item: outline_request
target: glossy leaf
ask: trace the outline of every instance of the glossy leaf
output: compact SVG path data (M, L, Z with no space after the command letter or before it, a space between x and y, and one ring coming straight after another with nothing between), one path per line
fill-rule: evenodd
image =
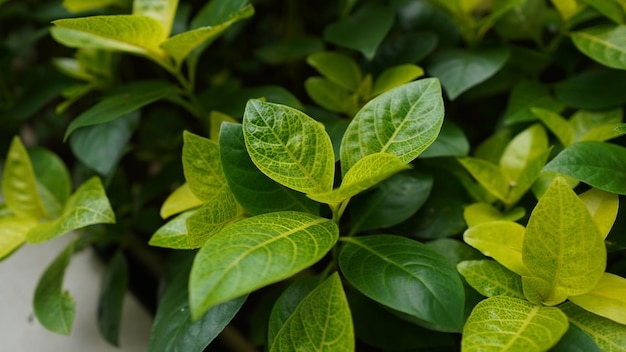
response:
M37 182L33 168L28 153L25 148L18 136L15 136L12 141L4 165L2 177L2 193L7 206L11 212L19 216L39 218L44 218L48 216L41 197L37 191Z
M63 214L57 219L53 221L41 224L30 230L27 236L27 241L33 243L37 243L50 240L77 229L90 225L102 223L115 223L115 217L108 200L101 182L99 178L93 177L80 186L69 198L64 208Z
M626 325L626 280L622 277L609 273L604 273L599 282L591 290L584 294L575 296L570 296L569 300L580 307L595 314L612 320L618 323Z
M176 249L188 249L197 248L193 243L190 237L187 227L187 219L197 210L191 210L182 213L170 220L162 226L153 234L148 243L149 245L153 246Z
M576 195L562 178L557 178L538 202L531 215L525 232L522 251L523 261L530 272L529 276L542 281L524 281L524 292L536 291L545 304L554 305L562 302L562 291L567 295L578 295L590 291L602 277L606 264L606 251L603 239L585 205Z
M290 210L308 212L314 214L319 214L319 204L308 198L303 194L287 188L265 176L253 163L247 151L241 124L224 123L220 130L219 147L221 160L223 168L229 187L241 205L250 213L255 215L269 212Z
M303 193L322 193L332 190L334 175L334 156L332 144L329 137L321 125L305 114L295 109L282 105L262 102L258 100L250 100L246 106L243 122L243 129L246 146L249 154L254 163L262 172L275 181L285 186Z
M358 161L345 175L339 188L326 193L308 194L308 197L319 202L330 204L338 204L356 195L357 194L378 184L389 177L401 171L412 168L392 154L381 153L369 154Z
M141 81L128 84L116 91L113 95L109 96L82 113L70 123L65 133L64 141L78 128L105 123L111 121L145 106L176 92L176 87L163 81Z
M495 48L478 51L464 51L457 49L449 49L438 53L434 55L432 64L427 67L427 72L431 75L439 78L444 89L448 97L453 100L461 94L476 85L486 80L500 70L509 58L510 52L507 48Z
M50 217L57 217L61 215L64 206L71 192L72 186L71 180L69 172L62 159L55 154L43 148L35 148L28 151L37 183L37 190L47 212Z
M592 217L602 236L606 239L617 217L619 206L619 198L616 194L599 190L600 189L591 189L579 195L579 198L583 201Z
M201 318L192 323L188 299L188 283L189 273L195 253L191 252L181 252L171 254L166 273L163 294L159 302L150 337L148 352L173 351L202 351L218 336L239 310L246 300L247 296L240 297L215 306L204 314Z
M598 62L609 67L619 69L626 70L626 26L622 25L616 26L605 26L588 28L572 33L571 37L575 46L586 55Z
M75 313L75 301L70 295L68 291L63 291L62 287L65 271L70 261L75 249L76 241L72 241L55 259L47 268L40 278L35 291L33 304L34 312L38 320L46 329L62 335L69 335L73 324Z
M564 147L571 145L574 141L575 131L571 124L561 116L556 113L546 109L536 108L531 108L531 112L540 120L544 123L549 130L555 135Z
M363 77L360 68L354 60L348 56L341 53L327 51L315 53L307 57L306 62L313 67L327 79L340 87L349 91L356 91Z
M74 132L70 139L70 146L75 156L86 165L104 176L108 176L113 172L115 167L127 149L127 145L134 131L137 127L139 122L139 115L137 110L108 122L81 128Z
M161 208L160 213L161 217L165 219L175 214L188 210L195 208L203 204L203 202L196 197L191 190L188 183L184 183L168 196Z
M160 48L164 50L179 66L185 60L192 51L214 40L234 23L240 20L251 17L254 13L254 9L250 4L232 15L229 20L216 25L203 27L191 30L172 36L160 44Z
M461 281L453 265L444 257L419 242L398 236L384 235L344 238L346 243L339 254L339 264L342 272L347 280L361 292L377 302L421 320L434 330L449 331L460 331L463 324L463 308L464 296Z
M170 34L178 4L178 0L133 0L133 6L132 15L141 15L153 18L161 24L163 36L160 40L165 40Z
M470 228L464 232L463 237L464 241L480 251L485 255L493 258L508 269L520 275L525 275L529 272L522 259L522 247L524 240L524 235L525 229L523 226L511 221L493 221L479 224Z
M341 113L351 116L358 110L358 95L351 93L335 83L325 78L317 77L311 77L305 81L305 88L307 93L316 104L330 111Z
M480 159L472 157L459 158L458 160L463 166L472 176L481 185L494 196L501 200L505 200L509 192L510 185L502 171L498 166L490 162Z
M108 264L102 280L98 305L97 321L99 330L102 336L111 344L115 346L119 346L119 336L124 300L128 283L128 265L124 255L120 252L116 252Z
M354 351L355 345L353 325L349 306L338 274L335 273L307 295L296 308L275 337L270 351L303 351L307 350L347 352Z
M206 202L214 198L216 194L224 192L228 187L219 156L219 148L216 142L186 131L183 134L184 142L182 155L183 165L183 169L187 183L193 194L201 201Z
M259 215L236 222L227 226L203 246L196 257L190 278L190 305L192 312L192 318L197 319L212 306L229 300L286 278L313 264L322 258L337 241L338 227L331 220L304 213L294 212L276 212Z
M618 194L626 195L626 148L612 144L600 142L578 142L565 149L560 153L545 166L543 171L551 171L560 173L577 179L599 189Z
M348 127L343 138L340 152L342 173L344 174L360 159L367 155L379 152L383 152L395 155L404 162L408 163L417 157L436 139L443 121L443 102L441 94L441 88L437 79L428 78L407 84L389 91L371 100L358 112Z
M375 96L414 80L424 75L424 71L421 67L411 64L400 65L391 67L382 72L376 79L374 85L372 95Z
M389 227L398 224L407 219L417 211L426 201L433 186L433 177L427 174L409 171L397 174L384 181L371 191L357 196L351 201L349 209L351 214L353 232L372 229Z
M524 299L521 277L495 261L491 260L472 260L460 262L457 266L459 272L473 288L486 297L502 296L514 297Z
M359 51L369 60L373 58L378 47L387 33L391 29L394 19L394 14L391 8L376 4L363 7L351 15L327 26L324 33L324 39L334 44Z
M29 217L21 217L7 216L5 217L0 217L0 260L1 260L8 256L25 242L28 231L39 224L37 219Z
M540 306L517 298L502 296L497 296L483 300L475 307L465 325L461 344L463 351L534 351L538 352L545 351L556 344L568 329L568 317L557 308Z
M159 49L159 45L167 35L160 22L151 17L140 15L106 15L104 16L95 16L57 20L52 22L55 26L50 29L51 34L55 40L66 46L74 48L92 48L105 50L124 51L155 58L164 58L164 53Z
M598 345L602 351L615 352L622 352L626 351L626 325L620 324L613 321L589 312L577 306L570 302L567 302L559 307L567 316L571 323L576 325L586 332Z

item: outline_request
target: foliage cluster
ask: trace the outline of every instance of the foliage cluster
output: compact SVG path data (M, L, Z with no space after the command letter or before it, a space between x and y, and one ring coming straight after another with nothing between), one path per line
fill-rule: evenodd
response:
M117 345L124 292L128 286L156 312L149 351L199 351L235 342L217 338L224 329L243 330L243 348L277 351L429 350L498 351L626 351L626 225L619 197L626 194L626 126L623 122L626 82L626 3L621 0L348 0L310 3L299 1L66 0L61 3L0 1L0 75L2 194L0 209L0 258L7 258L21 247L69 234L75 238L44 271L34 295L34 315L48 330L69 335L76 307L70 294L63 290L63 276L75 253L91 245L109 263L102 283L98 321L103 338ZM138 277L162 281L162 291Z

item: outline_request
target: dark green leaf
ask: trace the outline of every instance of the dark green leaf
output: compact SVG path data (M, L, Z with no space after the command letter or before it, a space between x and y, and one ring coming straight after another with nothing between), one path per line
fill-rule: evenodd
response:
M195 16L191 21L190 28L194 29L206 26L213 26L228 21L233 13L236 13L248 4L249 0L214 0L206 3L206 4Z
M262 61L273 65L277 65L289 62L300 60L313 53L321 51L324 49L324 43L319 38L310 36L298 36L296 37L291 37L279 42L269 44L259 48L255 53Z
M494 48L471 51L467 51L458 49L449 49L436 53L432 59L432 63L427 68L427 72L432 75L439 78L443 87L446 92L448 97L453 100L464 92L492 76L501 69L508 59L510 54L510 50L504 46L499 48Z
M46 149L40 148L36 148L28 151L37 182L37 189L48 214L53 217L60 216L71 192L72 186L69 172L66 167L61 158Z
M241 124L224 123L220 130L219 147L221 160L228 185L240 204L251 214L260 214L278 211L295 210L319 214L319 204L308 198L303 194L289 189L268 178L252 163L246 148Z
M587 333L575 324L569 324L568 330L558 343L554 347L550 349L550 352L603 352L600 348Z
M420 158L439 157L460 157L468 155L470 146L466 136L462 129L452 122L445 120L444 121L437 139L420 155Z
M35 314L40 323L47 329L59 334L66 335L70 334L75 314L75 301L70 295L68 291L63 291L62 287L65 271L75 250L76 241L72 241L56 258L49 266L40 278L34 293L34 301L33 305Z
M626 148L613 144L601 142L580 142L572 145L561 152L544 167L543 171L552 171L573 177L594 187L610 192L624 195L626 192Z
M508 104L503 119L505 125L510 125L521 122L534 121L537 117L529 110L532 108L541 108L558 113L563 110L564 105L556 100L551 96L547 87L539 82L523 80L514 86L509 97Z
M407 35L390 38L384 41L379 48L373 61L381 67L390 67L403 64L412 63L417 63L433 51L437 45L438 41L438 37L433 32L421 32L417 33L407 33Z
M556 98L570 107L576 108L597 110L614 108L625 103L626 103L626 96L620 92L626 91L626 72L617 70L601 69L587 70L558 83L554 86ZM594 87L594 89L589 89L589 87Z
M371 4L360 9L350 16L327 26L324 33L324 39L338 45L359 51L370 61L374 56L378 47L389 30L390 30L394 20L394 13L390 8L376 4Z
M119 346L118 338L120 330L123 304L128 282L128 267L127 262L122 252L117 251L108 264L102 280L98 308L98 316L97 321L99 330L102 336L111 344L115 346Z
M608 319L589 312L581 308L570 302L567 302L559 306L559 307L567 316L572 324L578 327L591 337L602 351L612 351L621 352L626 351L626 325L620 324Z
M484 259L484 256L480 252L459 240L447 238L442 238L425 243L428 247L439 253L448 259L453 265L457 265L459 262L467 260L475 260Z
M540 43L545 19L547 11L547 7L545 1L541 0L526 0L512 10L508 12L497 21L495 29L502 37L516 40L523 39L531 39Z
M362 293L380 303L424 321L431 328L443 331L460 331L463 325L464 294L461 280L453 265L444 257L419 242L398 236L384 235L344 238L345 244L339 255L339 264L346 279Z

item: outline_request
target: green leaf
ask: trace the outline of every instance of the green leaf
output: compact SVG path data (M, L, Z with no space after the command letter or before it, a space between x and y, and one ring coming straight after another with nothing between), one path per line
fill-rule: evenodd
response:
M378 95L392 89L414 80L424 75L424 71L421 67L411 64L405 64L403 65L394 66L385 70L376 78L373 89L372 96Z
M241 20L251 17L254 13L254 9L252 5L248 5L236 12L232 14L229 20L216 25L203 27L184 32L173 36L169 38L160 44L160 48L173 58L177 65L181 65L184 60L188 57L190 53L201 46L213 41L234 23Z
M461 331L463 323L463 315L464 295L460 278L454 267L446 258L419 242L398 236L384 235L374 235L370 236L342 238L346 243L339 255L339 264L342 272L347 280L361 292L377 302L421 320L431 329L443 331Z
M394 21L394 13L392 9L388 7L376 4L373 4L363 7L351 15L327 26L324 32L324 39L334 44L359 51L369 60L372 60L378 47L392 26Z
M401 36L388 37L380 46L377 51L373 62L381 67L390 67L410 63L415 63L419 62L431 53L436 47L439 41L438 37L435 33L428 31L418 32L405 33Z
M481 185L494 196L501 200L506 200L511 185L498 165L497 165L482 159L471 157L457 159L472 176Z
M276 212L259 215L230 224L207 242L198 253L191 271L189 286L190 290L190 305L193 319L197 319L211 307L291 276L321 259L337 241L338 231L337 225L331 220L304 213L294 212Z
M606 239L617 217L619 206L619 198L616 194L593 188L579 195L579 198L583 201L592 217L602 236Z
M602 351L615 352L622 352L626 351L626 325L620 324L608 319L596 315L576 306L569 301L558 307L566 314L571 323L575 324L587 333L598 345Z
M212 0L214 1L207 2L205 6L201 8L192 20L189 27L194 29L205 26L213 26L228 21L231 17L233 13L236 13L246 6L249 1L247 0Z
M123 6L127 5L128 1L124 0L63 0L62 4L64 8L73 13L78 13L98 9L109 6Z
M215 141L219 141L220 130L223 123L237 123L237 120L226 114L222 113L218 111L211 111L209 118L209 139Z
M332 190L334 177L334 156L332 144L328 135L320 124L302 112L283 105L262 102L258 100L250 100L246 106L243 121L243 129L246 146L252 161L262 172L275 181L287 187L306 194L311 193L322 193Z
M101 182L99 178L93 177L80 186L69 198L64 208L62 216L55 220L47 223L44 223L30 230L27 236L27 241L31 243L37 243L47 241L74 230L91 225L101 223L115 223L115 217L108 200Z
M187 252L174 252L168 261L166 275L164 279L164 287L163 294L159 302L153 325L148 348L148 352L173 351L203 351L227 325L239 310L248 296L240 297L215 306L204 314L199 320L192 323L188 300L188 283L189 273L195 253Z
M187 219L197 211L195 210L191 210L182 213L172 219L162 226L153 234L148 243L149 245L153 246L176 249L187 249L198 248L194 246L190 237L188 228L187 227Z
M547 7L544 0L527 0L519 4L512 10L504 14L497 22L495 28L500 37L514 40L529 39L533 40L541 45L541 38L546 19Z
M609 69L594 69L592 70L584 70L581 72L553 85L555 95L559 101L565 103L568 107L584 109L601 110L611 109L626 103L626 96L620 93L626 89L626 72ZM588 87L595 87L590 91Z
M571 145L574 141L574 137L575 133L573 126L565 119L559 114L549 110L540 108L531 108L531 112L540 120L544 123L549 130L554 134L564 147Z
M69 125L64 136L65 141L77 128L105 123L111 121L143 107L176 92L177 88L170 83L163 81L140 81L138 82L130 83L119 89L112 95L104 99L92 107L82 113L74 120Z
M470 228L482 223L501 220L515 221L524 217L525 213L524 208L518 207L511 210L511 212L505 214L492 205L487 203L473 203L466 207L464 211L464 218L467 224Z
M586 3L597 10L602 14L613 21L619 24L624 24L624 9L620 7L620 3L623 7L623 3L621 1L609 0L582 0L583 3Z
M150 17L158 21L161 25L163 37L162 36L161 41L166 39L170 34L172 27L178 4L178 0L133 0L133 6L132 15L141 15Z
M525 229L523 226L511 221L496 221L492 222L481 223L466 230L463 235L464 241L480 251L485 255L493 258L508 269L520 275L525 275L529 272L522 259L522 247L524 240Z
M550 352L603 352L589 335L575 324L569 324L568 332L563 336L557 345L550 349Z
M55 154L43 148L35 148L28 151L37 183L37 190L45 208L50 217L57 217L61 215L64 206L71 192L72 186L69 172L63 161Z
M460 262L457 266L459 272L473 288L486 297L502 296L514 297L524 299L522 283L521 277L513 272L507 269L496 261L488 260L473 260Z
M626 26L622 25L616 26L604 26L589 28L579 31L573 32L571 35L572 41L579 50L594 60L604 65L612 68L626 70Z
M578 142L565 149L560 153L545 166L543 171L554 171L577 179L599 189L618 194L626 195L626 148L612 144L601 142Z
M517 298L502 296L497 296L483 300L475 308L464 326L461 344L463 351L534 351L538 352L545 351L556 344L568 329L568 317L557 308L539 306Z
M308 197L319 202L330 204L338 204L378 184L394 174L404 170L410 169L411 167L392 154L382 153L376 153L365 156L355 163L345 175L339 188L333 190L325 193L311 194L307 194Z
M599 282L589 291L581 295L570 296L569 300L578 306L583 308L588 311L600 316L610 319L618 323L626 325L626 279L610 273L604 273Z
M344 174L360 159L367 155L379 152L383 152L395 155L407 164L418 156L435 141L442 124L444 111L441 88L437 79L433 78L427 78L410 83L386 92L368 102L357 114L348 127L343 138L340 152L342 173Z
M39 224L37 219L29 217L21 217L8 216L4 217L0 217L0 260L6 258L25 242L28 231Z
M505 47L497 48L485 49L477 51L466 51L458 49L449 49L438 52L433 57L433 63L427 67L427 72L431 75L439 78L443 87L446 92L448 97L453 100L466 91L489 78L501 69L508 59L510 55L510 50Z
M420 154L420 158L449 157L458 157L467 156L470 148L469 143L465 134L461 128L452 122L443 120L444 121L439 134L434 142Z
M355 233L365 230L389 227L398 224L407 219L417 211L426 201L433 186L433 177L428 174L410 171L397 174L384 181L371 191L356 196L348 208L351 215L351 231Z
M315 53L307 57L306 62L313 67L327 79L342 88L352 92L356 91L362 80L363 79L361 70L355 61L348 56L340 53L324 51L326 52L321 52Z
M115 346L119 346L119 341L118 339L120 330L122 314L122 310L128 282L128 267L127 262L122 252L118 251L111 259L106 268L102 281L98 306L97 321L99 330L102 336L111 344Z
M430 248L447 258L452 264L456 265L462 261L484 259L484 257L480 252L459 240L448 238L442 238L424 243ZM466 304L468 303L466 299Z
M40 278L35 291L33 305L35 314L40 323L47 329L53 332L63 335L68 335L70 334L75 314L75 301L70 295L68 291L63 291L62 287L65 271L75 250L76 241L72 241L56 258L47 268Z
M19 216L39 218L46 218L48 215L41 197L38 192L37 182L33 168L28 153L25 148L20 139L16 135L13 139L6 157L2 177L2 192L7 206L12 213Z
M168 196L161 208L160 213L161 217L165 219L172 215L177 214L184 211L195 208L203 204L203 202L196 197L191 190L188 183L184 183Z
M575 141L590 140L604 141L611 138L602 138L592 131L598 128L602 128L604 126L614 126L618 125L622 122L623 110L622 108L617 108L615 109L600 111L580 110L573 114L570 119L570 123L574 129L575 133ZM619 133L616 130L615 133Z
M532 81L522 80L513 87L509 98L507 108L504 114L503 121L504 125L510 125L521 122L534 121L537 117L531 111L532 108L539 108L544 109L558 113L563 110L565 106L560 102L554 99L546 86L538 82Z
M606 264L606 251L603 238L598 230L585 205L570 188L564 179L557 178L538 202L531 215L524 236L522 251L523 262L531 273L525 276L544 281L547 285L536 286L533 281L524 282L524 291L535 291L543 298L541 302L551 305L562 303L562 291L567 295L578 295L590 291L602 277Z
M115 167L127 149L127 145L134 131L137 127L139 122L139 115L138 111L134 111L114 120L109 121L105 123L84 127L79 129L73 133L70 139L70 146L75 156L86 165L104 176L108 176L113 172Z
M228 185L240 204L250 213L255 215L265 213L290 210L308 212L314 214L319 214L319 204L308 198L304 194L289 189L270 179L254 165L247 151L241 124L225 123L220 128L219 148L221 160Z
M54 26L50 30L52 37L63 45L74 48L92 48L105 50L122 51L141 55L158 60L163 59L166 55L158 46L168 36L160 22L148 16L138 15L104 15L78 18L62 19L53 21Z
M228 188L226 188L215 194L214 197L203 205L186 220L190 245L189 249L198 248L202 246L209 238L217 233L230 223L235 221L243 215L243 209L240 207L235 198Z
M354 333L350 309L338 274L334 273L301 301L276 336L269 351L326 351L349 352L354 351L355 347Z
M201 201L206 202L214 198L216 194L220 193L228 189L228 187L219 156L219 148L216 142L189 132L184 130L183 136L184 142L182 156L184 174L188 185L193 194Z
M351 93L328 79L319 77L310 77L305 82L305 88L308 94L314 102L327 110L352 116L358 109L358 96Z

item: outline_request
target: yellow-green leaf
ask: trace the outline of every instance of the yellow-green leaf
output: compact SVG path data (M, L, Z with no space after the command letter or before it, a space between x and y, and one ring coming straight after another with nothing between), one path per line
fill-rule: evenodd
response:
M411 64L403 64L405 65L394 66L385 70L376 78L373 89L372 96L380 94L414 80L424 75L424 71L421 67Z
M600 190L601 189L593 188L579 195L579 197L585 204L603 238L607 237L617 217L619 206L619 197L617 194Z
M51 222L41 224L31 229L27 235L27 242L36 243L47 241L74 230L90 225L101 223L115 223L115 217L105 193L105 191L99 178L93 177L80 186L69 198L64 208L63 215L57 219Z
M576 0L550 0L559 13L564 21L568 21L572 17L578 13L583 9L585 5L580 3Z
M581 308L570 302L566 302L558 307L566 313L571 323L575 324L588 334L604 352L626 352L626 325L620 324L613 321L589 312Z
M465 208L463 216L469 228L485 222L502 220L515 221L521 219L525 214L525 210L521 207L517 207L505 214L492 205L487 203L473 203Z
M463 237L465 242L482 252L484 255L492 257L508 269L520 275L524 275L529 272L522 260L522 245L524 241L524 235L525 229L523 226L511 221L496 221L490 222L482 223L472 227L465 231Z
M46 211L42 200L37 190L37 182L29 156L25 148L18 136L15 136L12 141L6 159L2 176L2 192L7 206L13 214L20 216L39 218L46 218L48 215Z
M517 274L507 269L496 261L490 260L470 260L468 261L463 261L457 264L457 269L461 275L465 278L468 283L481 294L487 297L493 297L502 295L524 299L521 277Z
M164 28L158 21L151 17L139 15L105 15L70 19L62 19L51 22L55 25L50 30L52 37L62 44L74 48L94 48L108 50L128 52L158 59L164 59L165 53L158 47L165 36Z
M409 165L403 162L394 155L385 153L375 153L367 156L359 160L346 174L339 188L329 192L317 194L307 194L308 197L319 202L330 204L337 204L356 195L357 194L376 185L394 174L411 168Z
M191 216L187 220L187 226L191 248L200 248L207 240L207 239L217 233L228 224L238 219L244 214L244 210L238 203L231 191L226 187L220 192L216 193L213 198L208 201L202 206Z
M16 217L10 216L8 217L0 217L0 260L1 260L11 254L14 250L18 248L25 242L28 231L39 224L37 219L29 217Z
M531 112L541 121L545 124L548 129L555 135L564 147L571 145L574 141L575 133L573 126L564 118L559 114L551 110L540 108L530 108Z
M531 352L540 352L547 351L558 342L568 329L568 320L566 315L557 308L535 305L525 300L503 296L496 296L481 301L473 310L465 325L462 336L461 347L464 352L518 351Z
M505 200L509 191L510 185L505 176L498 166L488 161L472 157L459 158L458 160L471 175L481 185L494 196L501 200Z
M572 41L577 48L586 55L598 62L609 67L619 69L626 70L626 25L616 25L614 26L602 26L590 28L575 32L571 34Z
M159 22L163 29L163 36L160 40L165 40L169 35L171 31L178 4L178 0L133 0L133 15L144 15L153 18Z
M202 201L200 200L194 195L189 186L188 183L184 183L168 196L168 197L163 204L160 211L160 216L164 219L170 216L202 205Z
M162 226L153 234L148 243L149 245L159 247L177 249L186 249L197 248L192 245L186 223L187 219L197 211L195 210L191 210L182 213L170 220Z
M243 130L247 150L254 164L266 175L275 181L287 187L306 194L324 193L332 190L334 178L334 154L331 140L321 124L300 111L283 105L263 102L259 100L250 100L246 106L243 121Z
M556 299L562 299L563 294L556 288L564 288L566 295L579 295L591 290L601 278L604 272L606 264L606 251L603 238L584 204L570 188L565 180L561 178L556 178L535 207L528 222L522 248L523 261L533 277L549 283L534 287L528 287L528 292L537 291L542 296L550 300L550 304L557 304ZM528 280L530 285L540 280Z
M184 141L182 154L183 168L185 178L193 195L203 202L210 200L218 193L228 187L220 159L219 152L219 148L216 142L189 132L184 131L183 136Z
M595 314L608 318L618 323L626 325L626 279L622 277L609 273L604 273L598 284L585 294L574 296L570 296L569 300L580 307Z
M516 135L513 139L507 146L500 159L499 164L500 168L507 179L508 180L517 183L521 176L535 158L545 153L548 148L548 140L546 130L539 124L535 124Z
M289 211L263 214L231 223L205 243L196 256L190 275L189 290L190 294L189 299L192 319L198 319L209 309L215 305L240 296L289 277L319 261L335 244L338 238L338 227L332 220L305 213Z
M128 0L63 0L62 4L64 8L73 13L78 13L87 11L91 10L100 9L108 6L112 6L123 7L129 4L131 2Z
M327 79L337 85L351 92L356 91L363 78L362 73L357 63L350 57L340 53L324 51L312 54L307 57L306 62L313 67Z
M334 273L304 298L285 322L274 338L270 351L274 352L291 351L317 351L350 352L355 351L355 341L353 324L349 306L338 274Z

